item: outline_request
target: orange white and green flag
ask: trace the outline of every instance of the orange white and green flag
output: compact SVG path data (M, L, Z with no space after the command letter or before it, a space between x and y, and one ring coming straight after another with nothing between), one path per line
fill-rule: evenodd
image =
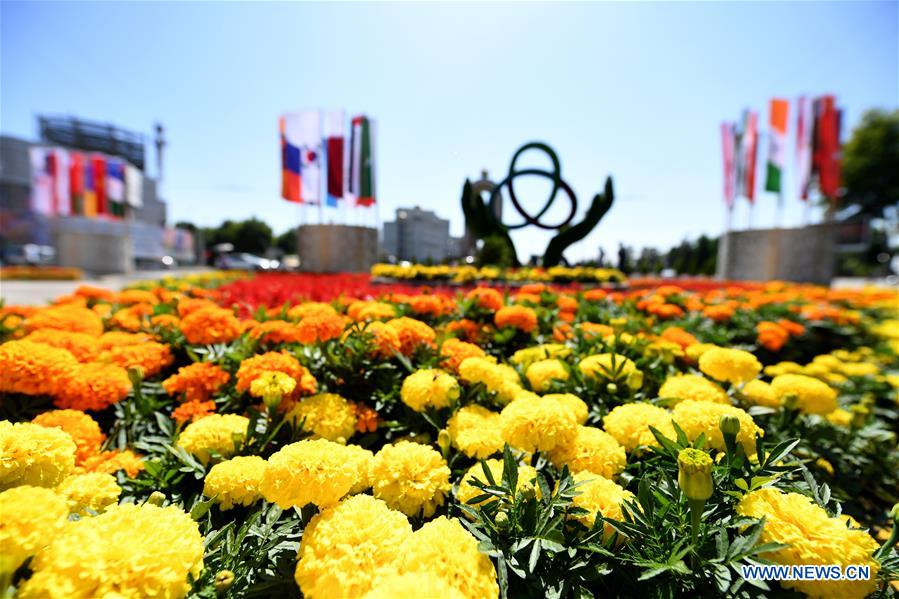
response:
M765 190L780 193L782 189L783 170L785 161L787 132L788 107L790 103L785 99L770 99L769 122L770 127L769 144Z

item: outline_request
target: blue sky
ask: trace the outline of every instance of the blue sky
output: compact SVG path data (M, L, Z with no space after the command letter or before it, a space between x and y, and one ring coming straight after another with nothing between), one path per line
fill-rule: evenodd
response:
M278 114L305 107L343 107L350 113L364 112L377 120L379 220L389 220L397 207L419 205L450 219L454 235L464 227L459 201L462 182L486 168L497 178L506 171L512 152L525 141L545 140L560 153L563 174L585 206L612 173L618 202L597 229L566 254L571 260L595 256L600 245L611 251L620 243L666 248L686 237L720 233L726 220L721 197L720 121L738 118L743 107L759 109L766 123L768 98L834 92L845 111L844 137L866 108L899 106L899 2L831 2L519 4L79 3L3 2L0 48L0 127L4 133L35 137L37 113L62 113L107 121L148 133L156 119L165 124L169 141L163 192L170 205L170 219L213 225L226 218L261 217L279 233L303 218L316 222L319 214L279 200ZM755 227L774 223L775 198L761 191L751 220ZM542 252L549 235L527 231L515 234L521 256ZM784 224L800 224L804 210L792 193L787 193ZM529 206L541 205L547 186L523 183L520 192ZM376 214L328 212L325 219L375 223ZM791 113L786 186L792 190L792 140L795 113ZM733 222L745 228L751 215L742 201ZM538 155L523 162L546 163ZM550 217L565 210L561 201Z

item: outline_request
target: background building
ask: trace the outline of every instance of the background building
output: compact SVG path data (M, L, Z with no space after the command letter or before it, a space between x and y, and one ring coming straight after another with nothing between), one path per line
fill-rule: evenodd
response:
M419 262L433 261L437 262L456 257L460 247L460 240L449 235L449 220L438 217L434 212L417 207L411 208L398 208L394 222L384 222L382 247L389 258Z
M39 117L40 141L36 142L9 136L0 136L0 255L5 263L23 261L24 247L36 245L55 249L44 254L43 262L81 268L92 273L127 272L141 266L162 266L167 256L188 261L194 254L191 232L166 229L167 205L158 195L158 180L146 175L144 136L111 125L86 121L70 117ZM96 163L102 170L76 174L76 156L90 168ZM97 208L98 190L106 200ZM91 194L93 205L88 206L85 189Z

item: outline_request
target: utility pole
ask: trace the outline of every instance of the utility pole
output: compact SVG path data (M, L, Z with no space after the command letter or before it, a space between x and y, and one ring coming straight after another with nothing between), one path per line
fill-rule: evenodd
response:
M157 182L161 183L163 176L163 153L167 142L164 137L164 128L162 124L157 122L155 125L155 132L156 134L155 141L157 164Z

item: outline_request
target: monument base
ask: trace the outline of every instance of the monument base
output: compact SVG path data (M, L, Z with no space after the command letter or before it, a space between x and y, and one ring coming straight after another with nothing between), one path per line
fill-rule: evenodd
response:
M368 272L377 261L378 253L378 233L376 229L367 227L329 224L330 225L303 225L298 228L297 237L297 245L301 270L309 272Z
M836 252L836 227L833 222L792 229L759 229L727 232L723 235L719 244L716 276L721 279L762 281L777 280L812 283L828 285L835 274Z

